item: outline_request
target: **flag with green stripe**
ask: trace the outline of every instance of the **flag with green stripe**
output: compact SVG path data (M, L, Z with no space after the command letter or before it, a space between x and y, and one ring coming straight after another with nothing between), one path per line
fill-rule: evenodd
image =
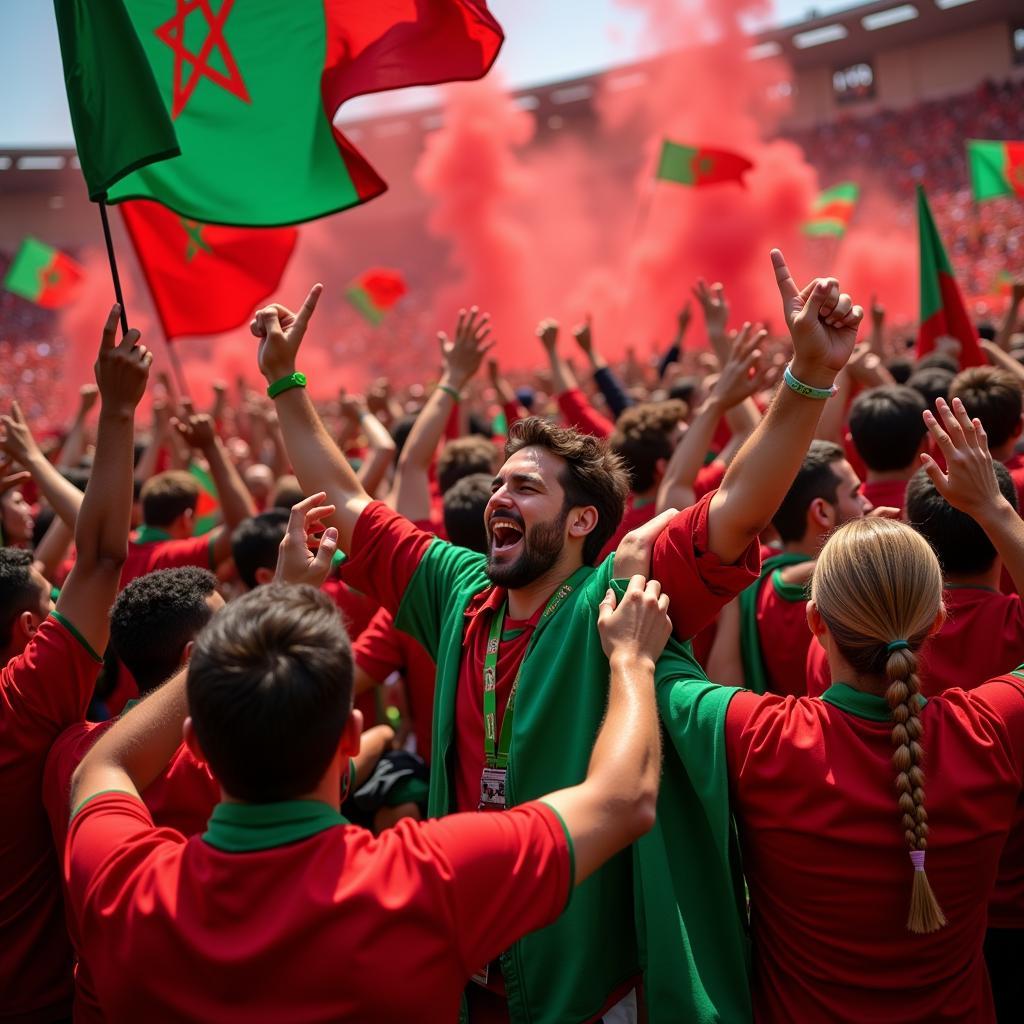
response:
M1024 141L967 140L967 151L973 195L977 202L1013 195L1024 198Z
M844 235L852 219L859 196L859 185L852 182L845 182L826 189L820 193L815 202L809 219L802 228L805 234L818 237L825 236L840 238Z
M44 308L57 308L66 304L74 297L76 287L84 275L83 268L68 255L32 237L27 237L22 242L3 280L4 288Z
M347 286L345 292L346 297L356 309L369 323L376 325L380 323L386 314L408 290L403 277L398 271L385 268L372 268L362 273Z

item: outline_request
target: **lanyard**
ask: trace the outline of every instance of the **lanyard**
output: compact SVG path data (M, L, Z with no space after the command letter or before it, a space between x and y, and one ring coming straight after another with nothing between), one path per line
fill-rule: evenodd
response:
M483 702L485 763L488 768L507 768L514 716L516 695L523 667L537 636L556 611L577 586L580 578L589 572L589 567L582 567L560 586L549 600L528 643L527 648L513 682L499 736L496 736L496 683L499 645L507 608L507 600L492 618L483 665Z

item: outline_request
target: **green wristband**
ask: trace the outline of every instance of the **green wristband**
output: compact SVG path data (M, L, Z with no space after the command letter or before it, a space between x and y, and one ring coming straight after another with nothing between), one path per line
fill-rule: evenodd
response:
M284 392L293 388L305 388L307 384L307 378L302 372L295 372L274 382L268 387L267 393L270 398L274 398Z
M449 395L456 403L461 402L461 394L455 389L447 385L439 384L438 389Z

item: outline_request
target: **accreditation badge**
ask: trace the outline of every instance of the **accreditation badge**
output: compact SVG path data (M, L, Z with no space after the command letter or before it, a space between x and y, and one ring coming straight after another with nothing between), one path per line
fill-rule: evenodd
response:
M485 767L482 772L479 810L504 810L506 806L506 769L500 768Z

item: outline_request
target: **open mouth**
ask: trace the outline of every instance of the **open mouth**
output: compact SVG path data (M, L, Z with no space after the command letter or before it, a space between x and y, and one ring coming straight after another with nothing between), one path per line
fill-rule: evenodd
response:
M492 550L499 552L509 551L517 545L523 538L523 528L511 518L496 515L490 522L490 526Z

